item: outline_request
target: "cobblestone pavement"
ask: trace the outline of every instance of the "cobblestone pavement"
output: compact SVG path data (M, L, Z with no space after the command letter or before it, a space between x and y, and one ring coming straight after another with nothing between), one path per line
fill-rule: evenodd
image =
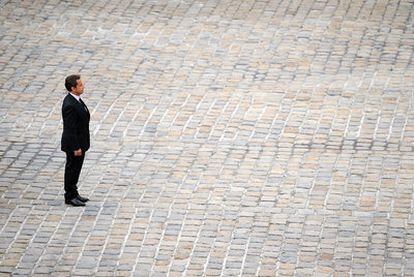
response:
M414 144L414 4L412 0L262 0L104 1L12 0L1 3L0 21L0 275L109 276L384 276L414 276L414 220L413 216ZM63 200L64 154L59 150L62 127L60 109L64 94L64 77L73 73L81 73L86 83L85 101L90 109L92 144L81 175L80 193L92 199L85 208L68 207Z

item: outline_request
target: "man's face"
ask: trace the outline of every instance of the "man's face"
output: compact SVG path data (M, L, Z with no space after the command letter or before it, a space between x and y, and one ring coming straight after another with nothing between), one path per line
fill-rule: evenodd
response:
M84 91L84 85L81 79L79 79L78 78L76 87L72 87L72 92L77 95L81 95Z

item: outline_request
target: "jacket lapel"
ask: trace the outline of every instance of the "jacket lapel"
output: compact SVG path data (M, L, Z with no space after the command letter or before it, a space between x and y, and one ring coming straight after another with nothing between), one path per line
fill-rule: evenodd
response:
M80 99L80 102L83 106L86 112L89 114L89 111L86 105L83 101L84 100Z
M68 94L72 102L80 114L85 117L89 120L90 116L89 111L86 106L82 100L79 101L75 98L69 93Z

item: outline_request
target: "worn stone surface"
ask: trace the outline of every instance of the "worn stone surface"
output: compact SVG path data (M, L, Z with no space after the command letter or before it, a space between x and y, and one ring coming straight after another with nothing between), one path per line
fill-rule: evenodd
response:
M414 276L413 182L414 178L414 62L414 3L410 0L331 0L321 1L277 0L99 1L13 0L0 3L0 274L72 276L292 276ZM60 150L61 120L60 107L65 93L63 83L65 76L80 72L87 84L83 98L91 111L92 146L87 156L80 180L80 193L92 199L85 208L68 207L63 202L64 155Z

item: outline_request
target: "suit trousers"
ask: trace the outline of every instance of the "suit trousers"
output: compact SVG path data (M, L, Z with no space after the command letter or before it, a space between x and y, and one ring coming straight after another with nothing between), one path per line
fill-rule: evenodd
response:
M85 152L84 154L83 152L81 156L75 156L73 152L66 152L66 161L64 177L65 200L70 200L74 198L79 195L77 189L77 185L81 171L83 163L85 156Z

